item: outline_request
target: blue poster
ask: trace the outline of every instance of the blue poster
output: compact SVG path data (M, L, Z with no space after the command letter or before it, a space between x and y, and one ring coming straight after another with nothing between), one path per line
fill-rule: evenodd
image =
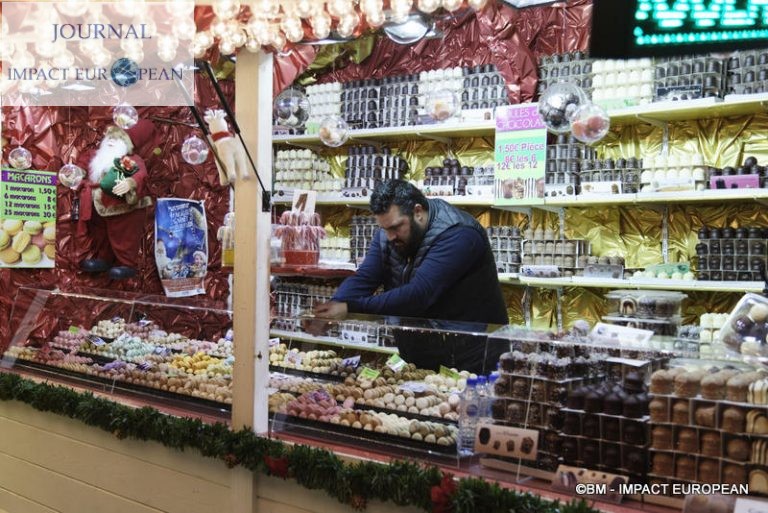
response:
M155 217L155 256L158 272L167 297L183 297L204 294L204 281L207 271L208 258L207 225L204 206L202 202L188 199L160 198L157 202Z

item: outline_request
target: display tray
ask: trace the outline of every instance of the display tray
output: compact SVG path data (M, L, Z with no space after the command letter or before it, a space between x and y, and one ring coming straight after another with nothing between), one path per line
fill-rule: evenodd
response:
M189 404L203 407L207 413L211 408L219 412L231 412L231 405L189 395L179 394L155 388L138 385L119 380L112 380L98 376L82 374L78 372L21 359L17 359L14 364L14 368L33 371L38 371L46 374L54 372L56 377L68 378L78 383L85 381L104 385L111 391L116 390L122 392L139 394L143 397L149 395L166 399L183 400L185 405Z
M372 444L391 451L393 445L399 447L407 453L407 449L414 449L448 457L458 457L458 450L456 444L446 446L435 443L420 442L412 439L373 431L366 431L362 429L308 419L281 413L270 412L269 417L272 427L272 432L291 432L295 431L304 434L318 436L324 439L332 439L338 441L336 434L356 442L363 441L368 448ZM279 429L274 425L279 423Z
M270 372L277 372L290 375L334 382L343 383L345 378L341 376L323 373L319 373L310 371L306 371L289 367L284 367L272 365L269 365Z

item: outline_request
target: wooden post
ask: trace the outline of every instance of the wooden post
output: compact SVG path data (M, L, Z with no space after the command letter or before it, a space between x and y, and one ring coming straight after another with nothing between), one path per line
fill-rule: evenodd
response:
M252 176L249 181L238 180L235 186L235 257L233 307L234 323L234 351L232 425L234 430L249 426L258 433L267 433L267 405L269 317L270 310L269 299L271 216L269 212L262 212L262 192L256 177ZM272 101L272 55L261 52L255 54L242 50L238 55L235 88L235 111L243 138L254 160L265 188L271 189L272 162L271 133ZM233 513L249 513L255 512L256 498L253 472L240 468L233 473L232 496Z

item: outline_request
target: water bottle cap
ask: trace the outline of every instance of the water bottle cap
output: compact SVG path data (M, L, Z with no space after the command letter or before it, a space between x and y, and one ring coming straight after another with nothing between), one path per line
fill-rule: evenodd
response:
M478 376L477 381L478 384L480 385L484 385L487 383L487 379L486 376Z
M490 374L488 379L490 383L494 383L495 382L500 378L500 373L497 371L495 371Z
M467 379L467 385L470 386L476 386L478 382L477 378L473 378L471 377Z

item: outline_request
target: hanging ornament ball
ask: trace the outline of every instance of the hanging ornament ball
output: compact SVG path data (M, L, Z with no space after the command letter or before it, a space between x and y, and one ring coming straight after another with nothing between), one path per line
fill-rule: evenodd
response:
M319 136L321 140L326 146L333 147L337 147L342 145L348 140L349 134L349 127L346 121L338 115L332 115L327 117L326 117L321 121L319 129Z
M9 163L13 168L22 170L29 169L32 165L32 155L30 151L22 147L18 147L10 151L8 158L9 159Z
M432 118L438 121L444 121L455 115L459 108L459 99L455 92L447 89L440 89L432 91L427 94L426 103L426 113Z
M293 128L303 126L310 114L310 103L305 94L300 91L293 89L288 89L279 94L274 101L274 115L279 125L285 126Z
M61 167L58 173L59 182L65 186L73 190L77 189L85 176L85 171L80 167L72 163L68 163Z
M580 105L589 101L582 88L574 84L565 82L557 82L547 88L540 98L538 105L538 111L548 129L552 132L557 133L567 133L570 129L570 121L573 115Z
M129 129L137 123L139 118L138 113L133 106L126 104L120 104L113 109L113 120L117 126L125 130Z
M608 133L610 126L610 118L604 109L594 103L588 102L577 108L571 119L570 125L573 136L578 140L587 144L592 144L602 139Z
M209 148L203 140L196 136L189 136L184 142L181 149L181 154L186 163L193 165L198 165L203 163L207 158L209 152Z

